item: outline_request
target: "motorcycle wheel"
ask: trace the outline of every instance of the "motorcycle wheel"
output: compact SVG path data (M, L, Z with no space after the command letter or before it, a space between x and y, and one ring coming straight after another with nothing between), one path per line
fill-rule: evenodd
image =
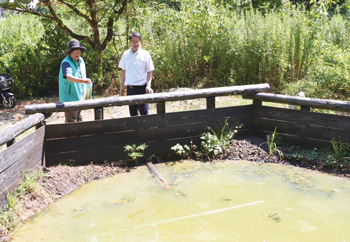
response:
M2 103L5 109L13 109L11 108L15 107L16 103L16 101L15 97L4 97L6 98L2 100Z

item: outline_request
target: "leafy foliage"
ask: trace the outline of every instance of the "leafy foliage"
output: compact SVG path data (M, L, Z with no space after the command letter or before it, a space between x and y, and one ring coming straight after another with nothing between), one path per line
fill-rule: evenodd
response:
M266 142L268 146L270 156L276 153L279 155L280 160L282 159L284 155L283 152L278 149L276 142L278 136L276 134L277 126L274 131L275 132L266 136L267 142Z
M282 92L293 95L301 91L305 92L307 97L327 98L348 100L349 81L348 75L350 26L347 17L334 10L330 16L330 9L334 6L331 1L325 0L309 5L309 12L302 6L296 6L291 3L306 3L306 1L280 1L276 0L260 1L232 1L228 0L216 1L185 0L180 2L172 1L157 1L152 3L140 0L128 3L125 14L112 14L111 1L98 1L99 38L92 40L97 32L92 32L94 28L73 9L67 10L66 6L58 3L55 8L64 25L77 35L82 36L81 43L89 49L82 55L87 64L88 76L93 80L95 90L116 94L120 84L120 71L117 67L123 51L128 48L127 35L133 31L138 31L143 35L142 47L151 53L155 66L153 87L156 91L176 87L210 87L268 82L274 92ZM8 14L5 18L0 18L0 59L9 67L15 81L15 96L38 96L49 95L57 92L58 73L59 63L64 57L70 35L52 20L39 20L33 16ZM107 15L114 16L112 36L108 36L108 43L102 48L103 43L108 34ZM87 8L85 1L80 1L75 8L84 15L91 13L92 9ZM34 10L41 14L49 14L49 9L42 3ZM24 0L14 2L24 4Z
M197 151L197 147L194 143L193 145L193 141L190 141L190 145L184 144L186 145L182 145L178 143L172 147L171 148L176 154L181 156L182 158L186 158L197 157L201 154Z
M320 53L317 64L310 71L310 78L315 82L315 87L308 95L312 97L340 100L349 101L350 99L350 53L341 50L335 46L331 44L325 44Z
M211 127L209 132L205 132L200 138L201 140L200 147L198 147L191 141L190 145L183 145L177 144L171 148L177 154L184 158L192 158L203 157L209 160L214 157L224 152L227 147L229 146L235 135L237 131L228 129L228 124L226 119L224 126L223 124L222 130L214 131Z
M202 154L204 154L209 160L211 156L216 156L219 154L223 153L225 149L229 146L234 137L234 135L238 132L235 130L233 131L228 129L228 124L226 119L225 123L221 130L215 131L211 128L210 127L210 132L206 132L200 137L201 141L201 148Z
M45 176L41 169L34 170L30 170L24 174L24 179L19 184L16 188L16 192L7 194L6 202L1 206L0 213L0 226L10 232L16 225L18 221L18 217L17 215L19 211L17 211L17 206L20 202L20 197L27 193L32 193L34 196L39 194L38 185L38 181Z
M38 0L37 7L32 6L31 1L23 0L18 0L14 1L8 1L0 2L0 7L14 11L39 16L50 20L56 23L56 26L62 30L71 37L81 41L84 40L94 51L102 52L107 46L114 34L114 24L115 22L123 12L127 4L127 0L121 0L117 1L107 0L86 1L66 0L57 1L51 0ZM71 25L72 22L77 24ZM74 21L68 21L69 19Z
M332 137L331 141L333 150L330 153L328 157L328 161L324 164L324 166L333 168L336 170L340 169L346 172L350 171L350 145L340 140L336 140L336 138Z
M142 158L144 156L144 152L148 145L144 144L139 145L133 144L128 145L124 146L124 149L127 153L128 151L128 155L132 160L136 161L138 158Z

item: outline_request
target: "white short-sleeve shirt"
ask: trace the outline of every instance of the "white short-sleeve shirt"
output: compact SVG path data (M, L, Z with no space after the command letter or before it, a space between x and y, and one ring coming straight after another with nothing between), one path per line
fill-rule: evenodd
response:
M140 47L134 54L131 48L124 52L121 59L118 67L126 71L125 74L125 85L130 85L141 86L147 84L147 72L154 71L154 66L150 54L145 50Z

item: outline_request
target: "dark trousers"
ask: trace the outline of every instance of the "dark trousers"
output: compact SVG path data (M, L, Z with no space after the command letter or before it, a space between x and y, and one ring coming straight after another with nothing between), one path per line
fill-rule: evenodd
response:
M136 105L129 105L129 110L130 116L147 115L149 114L149 105L147 104L140 104ZM142 85L144 86L127 86L127 95L135 95L146 94L146 85Z

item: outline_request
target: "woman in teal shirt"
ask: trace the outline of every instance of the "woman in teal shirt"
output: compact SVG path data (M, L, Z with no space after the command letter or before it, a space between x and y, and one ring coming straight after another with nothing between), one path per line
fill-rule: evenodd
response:
M60 102L80 101L91 98L92 86L91 79L86 77L86 69L84 60L81 56L82 52L86 50L86 48L82 46L78 40L72 39L69 43L69 48L67 51L68 55L66 57L61 63L59 75L59 94ZM66 123L71 122L82 122L81 111L69 111L65 112Z

